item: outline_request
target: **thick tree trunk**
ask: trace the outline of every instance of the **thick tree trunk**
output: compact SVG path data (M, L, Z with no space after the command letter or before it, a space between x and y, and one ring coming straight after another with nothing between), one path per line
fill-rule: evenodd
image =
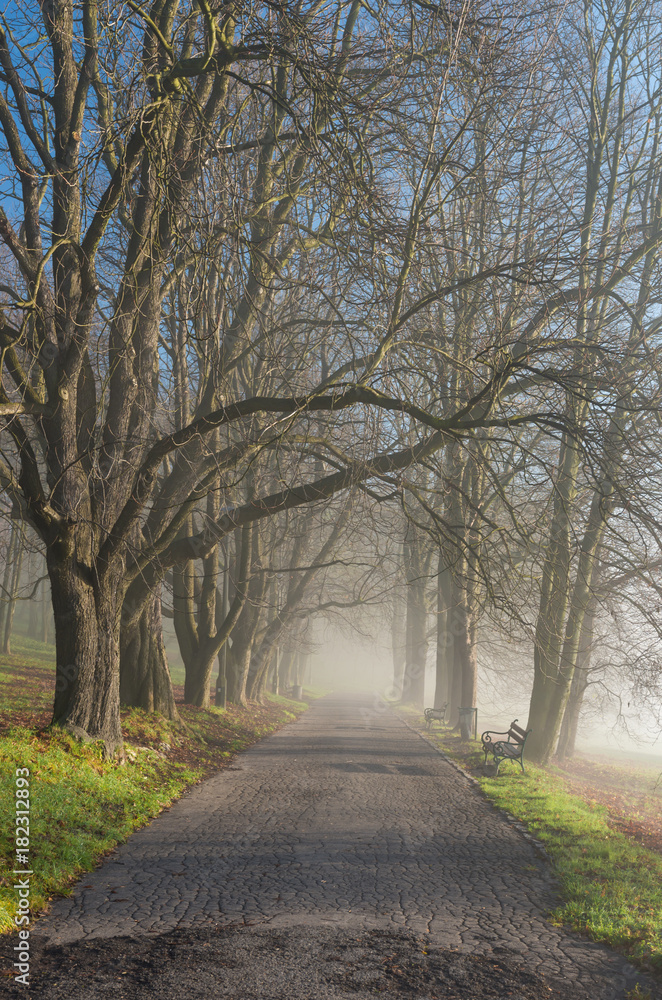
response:
M451 603L451 579L444 555L440 550L438 562L437 595L436 659L436 666L434 707L439 709L450 702L450 688L452 673L453 637L449 627L449 623Z
M391 629L393 672L393 699L398 701L402 698L406 658L406 599L404 589L403 570L404 550L398 555L396 573L392 597L392 620Z
M203 563L203 583L196 582L194 562L190 561L173 570L173 621L185 669L185 703L207 708L211 705L211 680L216 658L236 625L240 636L254 610L253 606L245 608L254 536L257 530L256 525L248 525L236 532L235 574L235 592L227 616L217 589L218 557L216 550ZM230 692L236 692L238 687L231 675L234 669L232 651L228 649L223 656L226 667L226 698L233 701ZM243 703L246 697L244 680L241 685ZM233 634L233 643L240 641Z
M0 645L3 641L7 616L7 611L10 600L11 581L13 570L14 555L16 540L16 532L14 523L12 522L11 528L5 554L5 563L2 584L2 592L0 595Z
M291 646L286 646L281 653L279 668L279 686L281 693L289 688L292 683L292 671L296 653Z
M195 611L194 574L194 560L189 560L173 568L173 624L185 670L187 675L193 664L198 644L198 635Z
M543 761L549 756L551 707L557 691L564 640L564 629L570 597L572 546L571 542L572 522L580 462L580 454L575 441L569 435L563 435L559 457L559 471L555 485L553 516L547 549L542 570L542 585L534 648L534 676L527 728L532 730L527 742L527 756L534 760ZM582 424L583 418L574 412L572 402L568 401L568 415ZM580 412L585 412L585 403L580 406Z
M452 666L452 671L450 687L450 703L449 722L454 730L459 730L459 708L464 705L462 698L463 666L460 645L457 634L456 629L453 629L453 643L450 649L450 662Z
M228 653L227 670L227 699L231 702L246 707L247 703L247 694L246 689L251 656L251 650L252 644L249 638L241 634L238 629L233 636L233 644Z
M268 676L274 660L275 648L275 643L283 628L278 620L278 629L268 627L263 639L253 651L251 658L250 669L247 684L247 696L249 700L260 700L266 686Z
M580 552L575 579L570 598L563 642L555 684L550 691L544 728L534 743L531 758L547 764L555 751L578 657L585 617L591 601L591 587L596 561L596 556L605 528L605 518L610 508L604 491L594 493ZM534 728L531 721L528 728Z
M179 721L163 639L160 588L159 592L150 595L138 616L130 620L123 619L120 637L120 699L123 704L158 713L173 721Z
M52 599L49 590L49 585L47 579L42 582L40 606L40 619L41 641L48 644L51 638Z
M470 686L475 665L475 657L473 653L473 639L471 623L467 621L466 598L461 586L462 576L456 577L448 570L444 580L447 602L445 618L446 622L446 660L448 668L447 686L449 707L448 720L454 730L459 731L459 708L474 706L474 700L470 703L464 700L467 694L471 695Z
M410 585L408 592L407 611L407 618L408 654L403 685L403 701L419 708L424 708L425 674L428 648L427 631L427 616L425 604L425 585L420 581L416 581Z
M405 543L404 553L407 584L406 655L402 700L419 708L424 708L425 674L428 648L427 623L426 586L427 581L425 561L422 554L421 542L414 534L415 529L409 524L407 531L409 537Z
M212 671L218 650L209 646L209 626L208 613L211 600L209 596L209 581L203 584L200 607L196 608L195 581L195 566L192 560L179 567L175 567L173 575L173 616L177 638L185 669L184 703L207 708L211 705L210 688ZM215 595L214 597L214 618L215 616ZM216 587L216 579L214 579L214 591Z
M213 641L217 631L217 594L219 567L219 557L218 546L202 562L203 573L197 612L197 647L186 667L184 702L200 707L209 708L211 703L211 681L214 664L218 650ZM212 490L207 497L207 513L211 521L216 519L218 512L218 493Z
M13 531L15 537L12 555L11 575L9 583L9 592L7 596L6 611L0 651L4 654L11 654L11 637L13 629L13 623L20 583L20 579L24 549L20 529L14 526Z
M56 675L53 724L60 726L83 740L103 740L105 756L112 757L122 746L119 687L119 636L123 567L103 581L93 580L91 572L79 560L73 532L65 541L48 550L47 561L52 593L56 644Z
M590 659L590 646L588 652L580 654L573 677L570 694L564 714L557 750L557 757L562 760L572 757L575 752L575 747L579 723L584 696L588 686Z
M557 681L565 615L567 607L569 583L570 557L569 512L560 509L557 513L552 529L551 537L543 567L541 595L534 646L534 676L530 702L527 728L532 730L527 742L527 752L532 759L541 759L545 746L549 712L553 691Z
M462 708L475 708L477 697L477 663L473 632L471 611L467 603L467 594L459 606L461 622L456 641L461 673L461 692ZM470 721L466 714L460 718L460 733L463 740L471 740L471 728Z
M42 582L33 585L34 589L29 602L28 619L28 630L30 637L37 637L39 629L40 592L42 588ZM31 584L34 579L40 575L39 568L40 558L38 552L34 561L37 563L37 568L32 566L33 559L28 555L27 577Z
M301 700L303 695L303 690L305 682L305 678L309 656L308 652L300 650L297 657L296 665L295 682L293 688L293 698L296 700Z
M210 655L203 649L196 653L186 672L184 702L198 707L209 708L211 704L211 681L216 655L215 649Z

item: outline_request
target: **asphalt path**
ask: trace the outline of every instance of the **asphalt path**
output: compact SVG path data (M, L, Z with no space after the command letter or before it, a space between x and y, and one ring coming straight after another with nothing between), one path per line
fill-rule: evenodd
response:
M80 881L71 897L59 899L32 930L36 947L30 995L47 998L108 996L176 998L183 996L251 998L373 997L377 993L395 997L554 997L622 1000L637 980L631 965L610 951L551 925L544 917L557 903L557 889L548 860L514 823L492 807L473 784L433 747L372 697L330 696L316 701L300 719L239 755L233 765L192 789Z

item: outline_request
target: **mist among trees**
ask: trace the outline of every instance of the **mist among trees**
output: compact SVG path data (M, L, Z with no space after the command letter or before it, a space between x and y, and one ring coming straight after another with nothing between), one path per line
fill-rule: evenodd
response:
M662 164L662 4L640 0L562 3L282 3L50 0L39 5L7 2L0 22L1 250L0 298L2 550L0 645L9 650L16 607L29 600L29 632L57 647L53 723L122 755L121 703L178 718L163 632L172 628L185 670L184 701L198 706L247 702L301 683L317 622L377 622L392 644L394 696L415 705L448 703L455 726L460 707L478 704L479 654L489 673L489 649L513 647L512 672L530 693L528 755L542 762L573 751L586 690L625 692L658 721L662 678L660 654L660 487ZM426 665L434 662L437 690L425 690Z

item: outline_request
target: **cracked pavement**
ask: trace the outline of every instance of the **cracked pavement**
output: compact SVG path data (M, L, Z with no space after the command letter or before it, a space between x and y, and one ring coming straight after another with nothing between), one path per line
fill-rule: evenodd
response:
M506 956L524 970L573 987L572 996L619 1000L635 982L635 972L621 956L551 925L544 918L558 900L549 863L516 826L487 802L476 786L392 712L379 710L374 698L331 695L317 701L298 720L237 756L233 765L194 788L116 850L97 870L82 877L71 897L57 900L31 931L52 946L109 939L217 930L236 935L275 933L318 940L386 932L475 956ZM256 996L299 996L291 986L284 993L257 991ZM346 996L315 989L315 995ZM214 995L235 995L215 988ZM252 995L247 987L236 995Z

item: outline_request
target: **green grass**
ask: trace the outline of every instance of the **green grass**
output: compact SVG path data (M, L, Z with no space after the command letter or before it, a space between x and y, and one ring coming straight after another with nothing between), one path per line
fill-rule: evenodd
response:
M276 705L280 705L286 707L286 708L295 707L301 710L305 709L308 705L306 703L293 700L281 695L277 695L273 693L270 693L266 696L270 702Z
M13 728L0 741L0 801L2 814L9 818L13 813L15 768L27 767L30 771L30 867L34 873L30 880L32 913L40 912L54 893L67 893L71 881L80 873L90 870L101 856L154 816L200 777L200 770L173 763L164 768L162 759L148 750L137 752L135 760L123 766L103 761L101 745L80 745L62 732L39 736L31 729ZM12 872L14 865L13 825L7 822L0 831L0 932L12 930L16 904Z
M323 697L332 693L332 689L323 687L310 687L306 686L304 689L304 694L308 700L312 700Z
M562 774L553 767L544 769L525 761L526 775L513 763L502 764L499 778L481 776L483 757L477 741L467 745L443 732L436 734L433 730L432 739L450 756L476 776L484 793L495 804L521 821L544 846L550 857L560 884L563 902L549 917L554 924L567 926L618 950L645 969L662 972L662 856L641 846L620 832L609 827L607 809L569 792Z
M19 657L21 662L32 661L38 662L41 665L47 666L55 670L55 646L14 632L11 638L11 651L10 657Z
M587 803L566 790L564 778L528 763L526 775L504 774L498 778L479 778L482 789L493 802L524 822L528 828L545 846L552 859L561 884L564 902L551 916L554 922L567 925L619 950L662 972L662 858L609 827L607 811L603 806Z
M0 711L45 711L52 706L53 689L55 670L55 647L21 636L13 635L11 642L11 654L0 654Z
M18 637L12 644L12 656L0 657L0 706L9 724L0 737L0 813L8 820L14 816L15 769L27 767L30 771L30 901L33 921L54 894L68 895L76 878L96 865L100 858L181 795L186 788L223 767L233 755L293 719L308 707L306 703L269 695L265 706L202 709L178 705L183 725L138 709L123 709L122 725L127 753L127 763L103 760L101 743L82 745L60 730L37 728L48 721L48 710L52 707L54 664L53 648ZM0 934L15 930L14 917L16 912L14 823L7 820L0 830Z

